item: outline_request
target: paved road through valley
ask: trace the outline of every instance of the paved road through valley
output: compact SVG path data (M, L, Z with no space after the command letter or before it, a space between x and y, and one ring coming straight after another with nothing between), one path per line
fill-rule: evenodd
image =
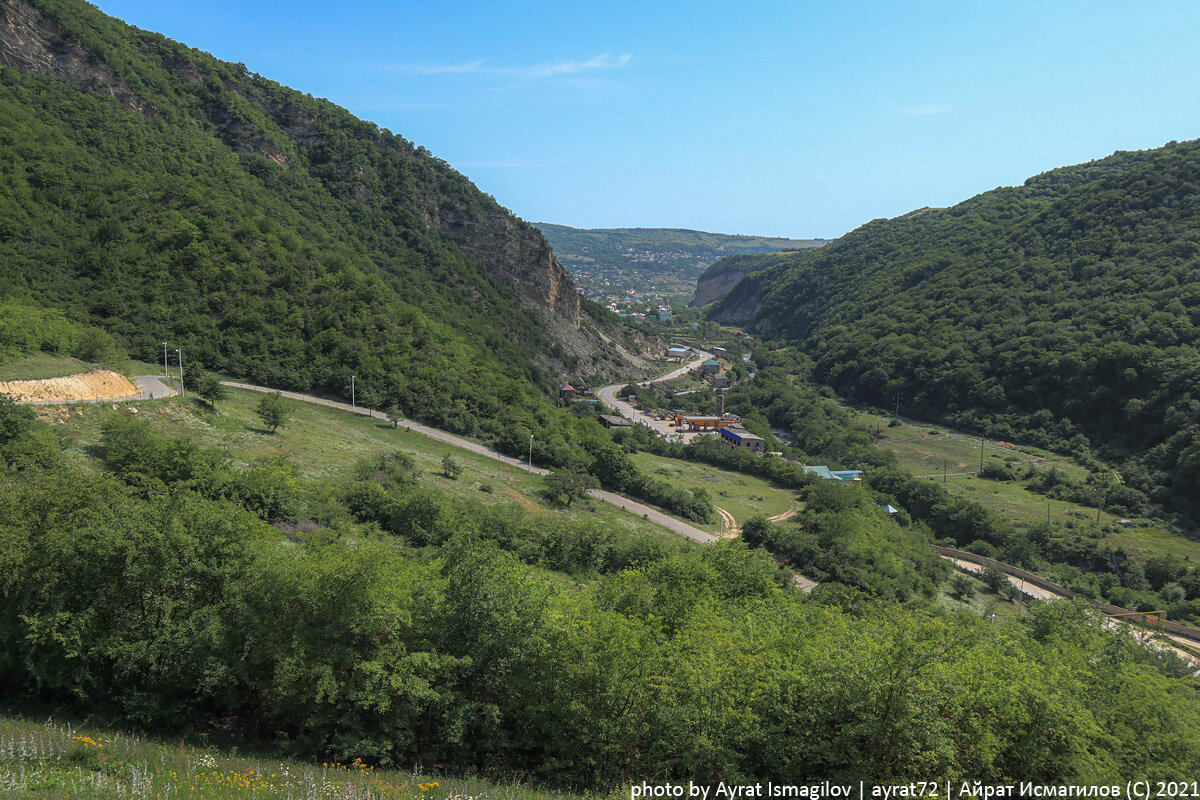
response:
M657 421L646 415L640 413L626 402L616 399L616 392L629 383L622 383L603 387L597 392L597 396L602 403L634 423L645 425L664 437L679 437L685 440L697 434L679 431L666 420ZM711 353L698 350L696 359L656 378L655 382L667 381L679 377L696 368L704 361L713 357ZM642 386L649 385L650 380L637 384Z
M598 489L588 492L592 497L643 517L676 533L700 543L708 543L718 540L715 536L645 505L613 493ZM540 475L546 475L549 471L539 467L530 468L526 462L491 449L483 445L441 430L408 420L400 420L399 426L428 437ZM383 413L360 406L320 397L281 390L280 395L284 398L321 405L379 419L387 419ZM276 389L231 381L222 381L224 385L234 388L267 393L275 393Z

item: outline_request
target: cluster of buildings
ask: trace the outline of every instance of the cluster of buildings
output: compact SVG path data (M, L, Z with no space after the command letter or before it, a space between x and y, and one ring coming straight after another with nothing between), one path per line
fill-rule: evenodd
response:
M725 414L718 416L686 415L680 414L675 417L674 424L677 430L685 430L693 432L709 432L718 434L723 442L732 447L746 449L755 454L760 456L765 454L765 440L747 430L735 415Z
M564 405L570 402L599 403L598 399L592 396L592 392L585 386L581 384L573 385L569 383L561 384L559 390L560 406Z
M718 416L685 415L680 414L675 417L674 424L678 430L685 430L693 432L716 433L724 444L734 448L745 449L759 456L766 455L764 439L746 429L735 415L725 414ZM823 465L800 465L805 472L817 475L826 479L847 482L861 482L865 473L861 470L833 470ZM783 456L780 452L771 454Z
M659 307L657 311L648 313L640 312L626 312L618 311L614 304L610 303L606 308L611 311L618 314L619 318L628 319L638 324L644 323L647 317L662 324L670 324L672 320L672 313L669 307Z
M723 444L732 448L746 450L758 456L767 456L765 439L748 430L737 416L723 411L723 402L719 402L718 415L711 415L676 413L668 424L680 433L716 435ZM848 482L860 482L865 472L861 470L833 470L823 465L800 465L805 471L829 480ZM730 383L729 377L721 372L720 362L714 357L701 362L697 370L698 375L706 376L714 389L728 388ZM682 362L692 354L692 343L685 340L671 346L667 352L668 359ZM629 428L634 424L622 416L602 414L598 418L605 428ZM571 400L581 388L564 385L560 390L560 397ZM651 383L653 387L666 392L670 391L667 387ZM719 401L723 401L724 395L717 394ZM654 416L655 421L661 421L662 417ZM783 457L778 451L770 454ZM724 352L723 348L712 348Z

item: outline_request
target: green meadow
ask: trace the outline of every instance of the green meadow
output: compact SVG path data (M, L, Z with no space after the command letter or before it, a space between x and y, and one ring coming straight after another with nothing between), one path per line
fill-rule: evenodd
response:
M640 517L595 500L565 509L554 508L543 495L545 481L539 476L470 451L439 442L384 421L310 403L291 402L292 419L274 435L267 433L254 410L264 394L231 388L228 398L217 403L215 409L191 396L122 404L43 407L38 412L52 423L66 441L68 450L85 459L100 440L100 425L108 413L137 413L165 434L190 436L200 445L221 449L238 464L250 464L270 457L285 457L298 466L301 478L319 481L349 479L358 460L373 453L398 450L413 457L425 483L450 494L487 504L512 501L530 512L588 518L629 534L647 536L685 546L682 538ZM464 468L455 480L444 476L441 463L448 454Z
M757 514L773 517L801 507L794 492L774 486L763 479L721 469L701 463L669 458L639 451L630 458L640 470L647 474L667 481L677 486L693 491L701 489L708 493L714 505L730 513L739 526L747 519ZM722 523L718 520L713 523L696 526L713 533L721 533Z

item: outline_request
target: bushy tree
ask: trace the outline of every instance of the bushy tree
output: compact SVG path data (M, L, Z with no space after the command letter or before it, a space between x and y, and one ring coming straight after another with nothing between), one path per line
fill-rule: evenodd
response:
M228 394L227 388L222 383L220 377L213 373L205 371L197 378L194 391L214 409L216 403L227 398Z
M37 415L31 407L17 404L11 395L0 393L0 447L26 434Z
M278 391L264 396L256 406L256 413L268 428L270 433L274 434L279 427L285 426L291 417L293 412L291 404L284 400Z
M563 470L554 470L544 477L548 492L560 503L569 507L573 502L586 496L589 490L597 488L599 484L595 477L586 473Z
M951 594L960 600L966 601L975 596L975 584L967 576L960 573L957 573L951 576L950 583Z
M404 420L404 415L399 406L393 404L388 407L385 412L385 415L387 419L392 425L394 429L398 427L400 422Z

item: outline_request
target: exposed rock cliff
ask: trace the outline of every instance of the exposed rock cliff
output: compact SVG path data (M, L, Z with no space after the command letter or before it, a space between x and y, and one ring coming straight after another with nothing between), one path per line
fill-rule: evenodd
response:
M519 221L506 211L498 207L481 215L460 206L451 210L444 209L428 218L429 223L447 235L465 253L504 283L514 288L541 308L551 311L575 326L580 325L580 303L574 281L553 255L547 242L535 228Z
M18 0L0 0L0 64L14 67L33 74L58 76L72 82L81 88L91 90L111 97L123 106L145 114L155 114L154 110L121 79L110 66L72 36L63 22L45 15L29 4Z
M784 251L775 253L730 256L717 261L699 277L695 294L690 304L693 307L703 306L722 298L728 293L747 275L767 269L789 260L795 255L795 251ZM732 321L741 322L745 318L732 311L725 311L726 304L721 302L723 321Z
M740 269L725 263L734 259L724 259L702 274L698 280L696 290L693 298L689 305L693 307L703 306L719 298L731 289L745 276L746 272L744 268Z

